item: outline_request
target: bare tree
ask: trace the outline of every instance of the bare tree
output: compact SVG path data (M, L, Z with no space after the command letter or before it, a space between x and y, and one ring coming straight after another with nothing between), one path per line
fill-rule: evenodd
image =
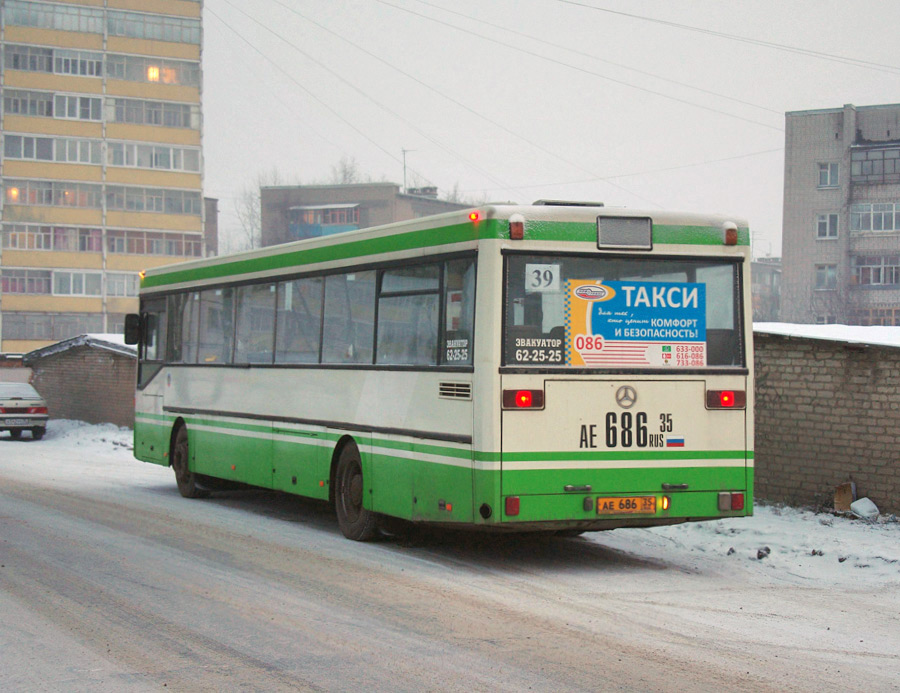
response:
M330 182L333 184L352 184L364 182L362 174L360 172L359 165L355 157L351 157L343 156L339 162L332 167Z
M258 174L254 183L245 185L238 194L234 202L235 213L238 219L239 227L238 238L234 239L234 247L229 250L245 250L261 247L261 211L260 188L285 184L284 176L277 169L273 168L271 170Z

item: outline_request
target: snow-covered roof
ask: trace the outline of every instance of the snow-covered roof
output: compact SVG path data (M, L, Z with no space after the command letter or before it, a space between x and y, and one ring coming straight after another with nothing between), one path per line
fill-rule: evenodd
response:
M22 361L27 365L36 360L58 354L78 347L87 346L137 358L137 348L133 345L126 345L122 334L83 334L51 345L34 350L25 354Z
M801 324L769 322L755 322L753 326L754 333L843 342L850 344L855 344L900 347L900 327L888 326L855 326L835 324L823 325Z

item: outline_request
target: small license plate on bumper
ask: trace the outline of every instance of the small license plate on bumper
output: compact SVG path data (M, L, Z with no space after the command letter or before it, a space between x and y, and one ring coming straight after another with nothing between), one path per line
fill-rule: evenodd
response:
M624 514L656 514L656 496L630 496L628 497L601 497L597 499L597 514L601 515Z
M11 426L28 426L31 422L26 419L4 419L4 425Z

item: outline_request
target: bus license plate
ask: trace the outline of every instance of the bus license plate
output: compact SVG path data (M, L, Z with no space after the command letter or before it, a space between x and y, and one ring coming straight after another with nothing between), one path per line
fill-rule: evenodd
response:
M655 514L656 510L656 496L631 496L629 497L601 497L597 499L597 513L600 515L611 514Z

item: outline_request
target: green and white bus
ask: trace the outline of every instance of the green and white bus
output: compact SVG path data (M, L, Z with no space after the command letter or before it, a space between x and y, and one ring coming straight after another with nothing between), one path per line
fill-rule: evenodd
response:
M139 460L173 467L179 491L188 498L203 495L225 480L333 501L341 531L355 541L373 537L384 517L479 529L578 532L622 527L651 526L752 514L753 464L752 373L749 231L745 222L718 216L616 209L590 203L542 201L530 206L494 205L147 270L141 284L140 315L128 316L126 341L140 344L133 450Z

